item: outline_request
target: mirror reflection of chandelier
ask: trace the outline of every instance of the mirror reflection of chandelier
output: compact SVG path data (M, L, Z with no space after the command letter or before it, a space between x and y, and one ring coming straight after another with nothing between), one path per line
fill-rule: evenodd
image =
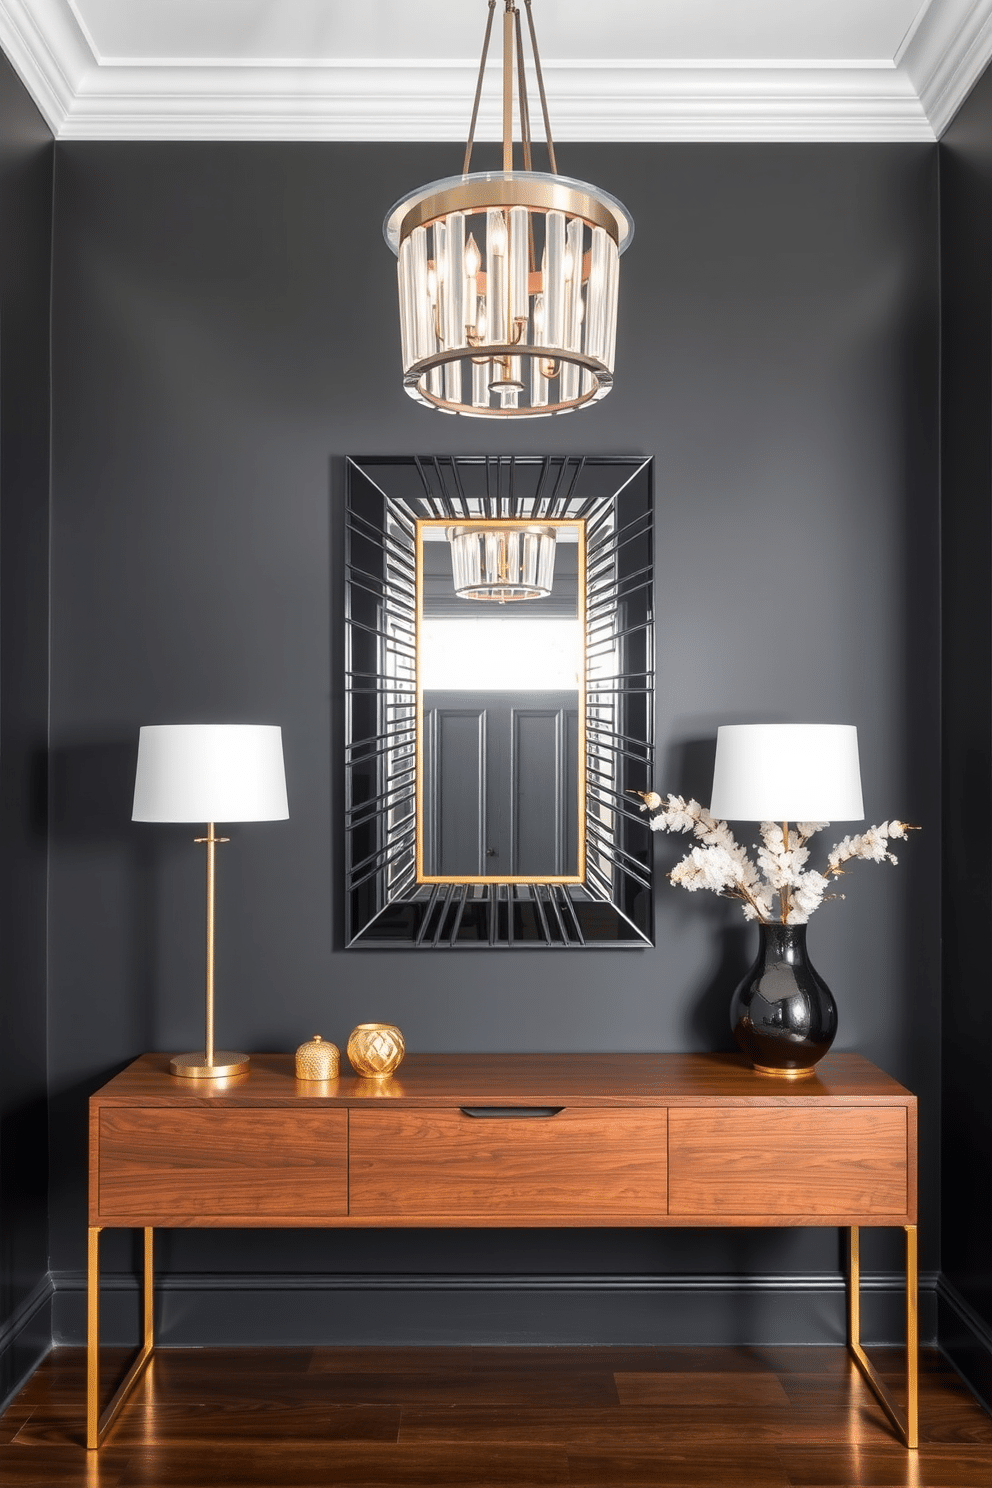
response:
M556 533L554 527L537 525L496 527L473 524L446 528L446 535L450 544L455 592L462 598L502 603L543 598L552 593L556 546Z
M480 416L531 417L571 411L607 396L613 380L620 255L631 241L634 222L618 200L591 185L558 175L530 0L524 0L545 129L550 173L534 172L520 13L514 0L503 0L503 171L469 174L473 144L496 0L491 0L462 175L429 183L397 202L385 219L384 236L397 256L404 389L416 400L447 412ZM515 68L523 170L513 169L513 117Z

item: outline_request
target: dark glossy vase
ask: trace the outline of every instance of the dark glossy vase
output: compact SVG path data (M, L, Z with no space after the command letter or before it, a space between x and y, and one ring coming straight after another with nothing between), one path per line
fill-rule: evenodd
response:
M731 1025L735 1040L759 1072L793 1079L810 1073L830 1047L837 1033L837 1009L832 993L809 962L806 949L806 924L758 924L759 944L758 957L735 992L731 1004Z

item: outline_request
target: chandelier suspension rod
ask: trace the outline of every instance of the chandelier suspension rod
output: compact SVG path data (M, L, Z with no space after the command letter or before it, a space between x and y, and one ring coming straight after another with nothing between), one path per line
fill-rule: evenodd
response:
M518 97L524 170L533 170L531 133L520 13L513 0L505 0L503 46L503 171L512 173L513 83L513 56L515 50L518 78ZM463 164L463 175L469 174L493 23L496 0L489 0L487 22ZM531 6L533 0L525 0L529 31L542 110L550 169L552 174L557 174L557 164L541 63Z
M514 9L519 99L519 110L521 130L521 138L524 169L528 171L533 169L532 161L529 106L525 77L525 67L519 9Z
M535 28L532 13L532 0L525 0L529 28L536 73L543 114L547 147L549 158L551 174L558 175L546 95Z
M491 35L496 0L489 0L487 22L469 131L463 165L463 175L468 175L470 166L479 109L484 80L484 75Z
M515 26L519 91L519 107L523 161L524 169L529 172L533 169L529 107L529 102L525 79L525 68L521 26L519 9L515 9ZM528 214L528 268L531 273L536 269L536 257L533 214Z
M503 172L510 173L513 169L513 0L506 0L503 23ZM523 80L521 79L521 92L523 89Z

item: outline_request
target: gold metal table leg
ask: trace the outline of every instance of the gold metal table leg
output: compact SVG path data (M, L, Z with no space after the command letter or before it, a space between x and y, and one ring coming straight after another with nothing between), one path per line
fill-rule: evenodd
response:
M847 1294L848 1308L848 1346L855 1361L907 1448L917 1449L919 1444L918 1411L918 1273L917 1228L914 1224L904 1227L906 1238L906 1292L905 1296L907 1405L904 1417L865 1353L860 1341L860 1229L853 1225L850 1230L849 1268Z
M122 1406L148 1365L154 1350L154 1277L153 1228L145 1227L143 1233L143 1332L142 1343L123 1380L102 1414L99 1407L99 1309L100 1305L99 1242L101 1227L91 1227L88 1232L87 1299L87 1379L86 1446L91 1450L99 1447Z

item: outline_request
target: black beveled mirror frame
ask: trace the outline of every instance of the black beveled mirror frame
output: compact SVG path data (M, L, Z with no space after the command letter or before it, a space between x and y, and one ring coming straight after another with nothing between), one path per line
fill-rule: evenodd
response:
M345 538L345 941L348 948L636 948L654 944L650 833L634 792L651 790L654 758L653 510L652 461L644 457L522 456L391 456L347 459ZM417 878L417 641L416 536L418 520L567 520L586 524L585 828L584 879L581 883L422 882Z

